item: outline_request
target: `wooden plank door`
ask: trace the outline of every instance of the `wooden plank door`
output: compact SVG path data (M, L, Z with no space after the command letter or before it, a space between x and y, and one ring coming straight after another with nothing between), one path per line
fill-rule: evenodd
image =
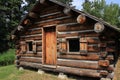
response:
M57 51L56 44L57 40L56 42L56 32L55 27L49 27L47 28L44 29L45 36L44 34L45 38L44 41L45 39L45 64L55 65L56 64L56 60L57 56L56 55Z

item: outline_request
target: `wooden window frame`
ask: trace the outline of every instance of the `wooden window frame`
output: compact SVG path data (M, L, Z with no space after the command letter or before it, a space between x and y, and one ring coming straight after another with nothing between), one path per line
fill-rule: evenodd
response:
M26 42L27 48L27 52L26 53L37 53L35 52L34 52L34 48L33 45L34 47L33 43L36 43L34 40L27 40ZM32 51L29 51L29 47L28 43L31 42L32 42ZM35 45L36 48L36 44Z
M80 50L77 52L71 52L69 49L69 40L74 39L72 40L76 39L80 39L79 40L81 39L78 37L68 37L67 39L66 37L67 45L67 53L70 54L80 54ZM80 45L79 46L80 48Z

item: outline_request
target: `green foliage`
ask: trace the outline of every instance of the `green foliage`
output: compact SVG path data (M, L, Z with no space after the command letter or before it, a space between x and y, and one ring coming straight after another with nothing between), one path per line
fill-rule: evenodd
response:
M112 4L114 3L108 4L106 4L105 0L95 0L92 2L91 2L88 0L86 0L83 4L83 11L87 12L93 15L99 17L97 18L101 18L113 25L115 25L119 27L120 23L120 8L118 4Z
M0 55L0 66L5 66L6 65L13 64L15 60L15 50L13 49L9 49L8 51L1 54Z
M0 52L8 50L10 47L9 43L10 44L11 43L9 39L11 31L16 27L21 19L21 13L22 15L21 6L22 0L0 0L0 12L1 10L0 17L0 43L1 47L0 48Z

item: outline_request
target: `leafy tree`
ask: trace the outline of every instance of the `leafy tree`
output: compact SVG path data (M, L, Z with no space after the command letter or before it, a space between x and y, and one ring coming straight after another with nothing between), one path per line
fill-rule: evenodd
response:
M113 25L119 26L120 24L120 8L118 4L115 4L111 3L110 5L106 4L105 0L95 0L92 2L88 1L90 0L85 0L85 2L83 4L83 11L87 12L93 15L99 17L97 18L101 18Z
M17 26L19 21L20 21L21 17L21 13L23 12L20 11L21 7L22 0L0 0L0 12L1 10L0 19L0 43L1 47L0 48L0 52L5 50L9 48L10 46L9 47L10 41L9 40L9 36L12 30Z

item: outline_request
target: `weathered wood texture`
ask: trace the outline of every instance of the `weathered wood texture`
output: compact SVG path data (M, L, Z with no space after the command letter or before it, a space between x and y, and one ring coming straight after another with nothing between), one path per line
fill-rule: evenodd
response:
M72 54L74 55L70 55L69 54L65 55L59 55L58 58L67 59L82 60L91 60L95 61L99 60L99 55L95 54L90 54L86 56L76 55Z
M20 62L20 66L24 66L36 68L38 69L42 67L42 64L38 63L40 64L36 63L34 63L22 61Z
M62 66L73 67L79 68L90 69L99 69L99 66L97 61L84 61L86 60L82 61L80 60L76 60L62 59L58 59L57 64L58 66Z
M38 57L39 58L35 57L22 57L18 60L28 62L38 63L42 63L42 58Z
M96 70L85 69L75 68L68 67L58 66L56 70L60 72L67 73L69 73L81 76L96 77L100 77L100 73Z
M30 53L22 54L18 54L18 56L27 57L42 57L42 53L41 52L39 53L37 52L36 54Z

